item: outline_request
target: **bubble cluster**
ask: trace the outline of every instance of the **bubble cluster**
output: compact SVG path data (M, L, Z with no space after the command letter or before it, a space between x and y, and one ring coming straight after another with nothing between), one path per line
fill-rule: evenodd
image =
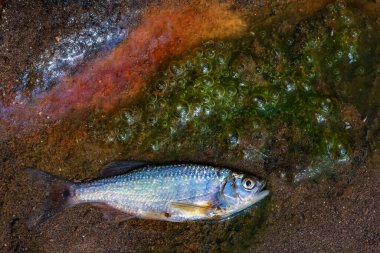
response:
M129 150L156 153L180 153L209 148L232 154L242 159L251 160L255 157L271 157L271 143L276 142L276 133L283 129L291 133L287 143L287 150L282 153L291 157L297 157L300 153L308 154L309 161L303 161L304 166L293 166L301 169L298 178L307 178L312 174L320 174L320 166L331 167L337 163L349 161L353 155L352 134L346 129L338 111L339 97L334 96L334 88L325 83L333 77L335 82L341 81L346 63L354 66L360 57L358 51L360 34L353 15L341 1L329 6L315 17L302 22L293 28L282 32L283 34L255 31L256 35L228 41L206 41L190 52L164 65L160 71L147 82L137 105L133 106L129 104L117 116L120 120L113 121L109 128L117 134L117 138ZM249 141L258 136L265 136L258 147L248 149ZM280 30L274 26L273 31Z

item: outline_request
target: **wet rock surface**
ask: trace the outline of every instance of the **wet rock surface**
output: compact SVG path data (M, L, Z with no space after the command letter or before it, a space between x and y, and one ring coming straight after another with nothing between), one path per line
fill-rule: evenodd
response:
M371 37L379 24L378 3L357 1L352 3L338 1L326 6L326 2L290 1L281 3L236 1L228 6L230 10L240 10L249 25L247 35L242 38L209 40L160 65L159 71L145 80L141 93L132 100L123 102L116 110L108 111L99 107L91 111L70 113L56 122L20 138L11 138L0 143L0 250L6 252L143 252L149 251L198 252L231 252L245 250L252 252L356 251L373 252L380 247L379 218L380 175L378 166L379 116L376 95L379 91L378 37ZM100 167L113 159L149 160L154 162L187 161L227 166L250 172L267 179L271 196L257 207L234 219L221 223L185 223L175 224L156 221L132 220L119 224L105 222L100 211L85 205L66 210L37 228L27 228L29 214L40 205L45 193L31 182L22 170L32 166L72 180L86 180L100 176ZM35 95L47 92L59 84L61 76L79 73L86 62L107 54L137 27L147 4L140 2L117 1L98 3L83 1L4 1L0 23L0 106L9 106L25 99L32 102ZM208 108L217 115L208 121L203 102L197 109L197 99L208 100ZM242 82L248 83L250 103L240 101L243 89ZM313 146L314 138L331 141L331 146ZM308 97L302 82L308 80L313 96ZM298 121L303 114L310 131L301 135L305 121ZM178 136L168 140L163 137L173 129ZM188 59L195 61L195 68L180 64ZM321 173L308 169L309 164L323 169ZM283 100L292 100L297 97L303 98L295 103L277 102ZM127 134L137 122L140 128L137 132ZM240 126L248 119L252 127L248 129ZM318 120L330 130L318 126ZM231 83L227 88L218 83ZM247 118L246 111L255 112ZM296 90L297 96L288 94Z

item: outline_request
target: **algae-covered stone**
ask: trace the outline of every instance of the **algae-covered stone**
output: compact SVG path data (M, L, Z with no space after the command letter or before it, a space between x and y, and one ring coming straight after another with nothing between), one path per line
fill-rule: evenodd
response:
M346 91L341 86L351 77L351 73L362 74L366 71L360 54L363 50L362 37L369 29L365 19L355 14L341 1L329 6L312 17L286 29L281 29L273 23L272 27L258 28L254 35L227 41L206 41L190 52L163 65L159 73L147 82L133 110L128 110L121 113L122 120L109 125L110 132L117 132L117 139L131 152L143 151L164 154L181 154L209 148L216 150L228 157L232 155L242 159L253 157L271 157L273 143L284 141L277 139L277 132L288 132L287 149L278 154L295 162L292 169L295 179L315 177L326 172L332 172L336 163L351 161L355 150L352 130L347 130L339 112ZM247 141L260 134L267 137L261 146L256 149L257 154L247 154ZM297 156L301 153L306 154L300 162Z

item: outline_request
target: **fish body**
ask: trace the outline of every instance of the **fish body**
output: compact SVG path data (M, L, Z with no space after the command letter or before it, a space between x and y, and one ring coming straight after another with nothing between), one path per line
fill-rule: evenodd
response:
M50 175L41 176L43 172L33 170L29 173L41 182L56 182L50 185L51 196L50 201L54 199L56 203L49 204L49 198L47 204L50 208L44 207L45 213L40 214L40 220L52 216L45 210L57 210L83 203L89 203L101 208L108 217L123 219L134 217L138 218L162 220L176 222L195 220L221 220L231 217L235 214L251 206L267 196L269 192L263 189L266 184L249 175L236 173L229 169L203 165L185 164L154 166L137 163L139 168L134 168L136 163L122 162L115 162L105 167L106 175L108 169L112 175L120 173L124 174L103 178L89 182L76 184L66 181L59 180Z

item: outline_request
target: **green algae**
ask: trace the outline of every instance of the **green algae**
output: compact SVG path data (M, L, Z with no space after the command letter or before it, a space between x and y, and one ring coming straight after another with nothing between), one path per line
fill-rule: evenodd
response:
M163 65L159 72L148 81L135 101L126 103L111 119L94 116L92 135L94 139L109 142L118 142L123 146L126 154L148 153L156 157L176 158L188 153L198 154L205 150L212 150L216 157L227 157L249 161L268 161L274 156L282 155L292 164L289 168L294 182L333 172L336 165L343 162L349 163L355 155L355 137L359 131L350 127L350 123L343 120L340 110L348 96L346 85L353 75L364 76L370 65L362 56L368 57L368 49L363 49L363 39L369 34L371 27L366 18L350 11L343 2L339 1L296 25L284 28L279 24L254 29L245 37L236 40L214 41L206 41L190 52ZM277 142L286 143L286 148L280 152L274 152L273 148ZM279 140L277 132L285 132L286 140Z

